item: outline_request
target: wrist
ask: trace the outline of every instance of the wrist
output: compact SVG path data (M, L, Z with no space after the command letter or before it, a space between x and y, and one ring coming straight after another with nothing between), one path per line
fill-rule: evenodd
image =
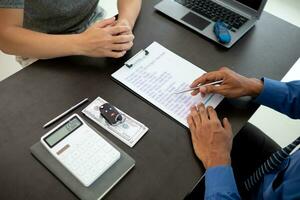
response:
M255 78L251 78L250 80L249 78L249 83L250 83L248 87L249 88L248 91L248 95L254 97L258 96L261 92L263 88L263 81Z
M211 158L204 163L205 168L207 169L209 168L218 166L231 165L231 160L230 155L223 155L219 156L216 157L212 158Z
M128 20L128 18L120 16L119 15L118 21L122 24L129 26L132 30L134 26L134 22L132 20Z
M71 35L70 43L71 48L70 48L72 52L72 55L85 55L85 51L84 46L85 45L84 41L84 37L83 33L81 33L77 34Z

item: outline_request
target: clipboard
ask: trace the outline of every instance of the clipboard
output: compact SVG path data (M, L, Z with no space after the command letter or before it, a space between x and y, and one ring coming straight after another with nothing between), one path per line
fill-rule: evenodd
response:
M112 78L140 97L159 109L186 127L188 127L186 119L189 113L191 106L198 104L202 102L207 106L209 105L215 108L222 100L223 96L216 94L207 95L207 96L203 98L199 95L193 97L188 93L175 95L174 92L188 88L193 81L200 76L205 73L205 71L182 58L156 42L154 42L145 49L140 51L134 56L126 62L124 64L121 68L112 74Z
M145 57L149 55L149 51L147 50L140 50L137 54L128 61L125 63L125 67L126 66L129 68L133 67L135 65L139 62L143 60L144 58ZM134 62L131 61L134 60Z

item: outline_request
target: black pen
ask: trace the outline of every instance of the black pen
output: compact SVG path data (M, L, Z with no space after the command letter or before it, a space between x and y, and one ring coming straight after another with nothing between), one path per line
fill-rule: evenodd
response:
M61 118L65 116L69 113L77 108L83 104L88 101L88 98L86 98L80 102L64 112L53 119L45 124L43 127L44 128L46 128L47 127Z

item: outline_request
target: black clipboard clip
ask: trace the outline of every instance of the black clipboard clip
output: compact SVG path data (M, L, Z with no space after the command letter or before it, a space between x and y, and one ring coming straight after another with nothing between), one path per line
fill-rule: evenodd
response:
M140 51L134 56L125 63L125 67L126 66L129 68L133 67L135 65L142 60L151 53L147 50L142 50ZM132 61L134 62L131 62Z

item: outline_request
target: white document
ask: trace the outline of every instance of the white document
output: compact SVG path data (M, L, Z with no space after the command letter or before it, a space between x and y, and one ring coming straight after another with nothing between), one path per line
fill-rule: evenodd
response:
M189 85L198 77L206 72L165 48L156 42L154 42L146 49L141 51L135 56L127 62L126 62L124 66L114 73L112 75L113 78L117 80L154 105L169 115L182 124L188 127L187 121L187 117L190 112L191 106L196 105L202 102L207 106L209 105L215 108L222 100L223 96L215 94L207 96L203 98L199 95L192 97L190 92L179 94L174 94L174 92L189 88Z

